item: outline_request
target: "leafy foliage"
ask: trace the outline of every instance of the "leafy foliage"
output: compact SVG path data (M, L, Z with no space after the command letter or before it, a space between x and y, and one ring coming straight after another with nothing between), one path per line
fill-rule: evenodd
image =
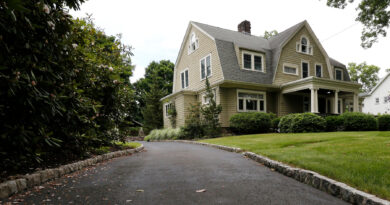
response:
M326 127L326 123L325 119L319 116L312 113L298 113L296 114L290 114L285 116L281 118L280 125L281 132L297 133L314 132L319 132L324 131Z
M345 130L348 131L364 131L377 130L377 122L376 118L372 115L363 113L355 112L347 112L340 115L340 117L343 121L343 125Z
M219 105L216 104L215 97L213 91L210 86L210 84L208 79L207 77L205 82L206 86L206 91L205 96L209 103L201 107L201 113L204 120L205 132L205 134L209 137L216 137L220 135L221 133L221 129L219 121L219 115L222 111L222 107L219 103Z
M374 65L368 65L364 62L358 65L355 63L349 63L347 68L349 72L351 80L354 81L361 83L362 85L361 91L363 92L367 92L371 91L371 89L375 87L375 86L379 80L378 73L380 69L380 68Z
M378 41L378 37L381 36L386 37L387 33L386 29L389 27L390 19L390 10L389 12L390 0L362 0L356 9L359 11L358 16L355 20L361 22L364 26L362 33L361 39L362 41L361 46L364 48L370 48L374 43ZM344 9L348 4L346 0L327 0L327 5L332 7ZM348 0L349 3L353 3L355 0Z
M164 91L160 89L156 83L153 83L150 90L144 94L144 99L146 104L142 112L144 120L144 127L149 130L158 129L162 127L163 125L163 111L162 102L159 100L167 94Z
M201 118L201 116L200 107L201 107L199 102L192 104L188 107L188 114L185 121L185 125L186 126L182 127L183 137L185 139L202 138L205 134L205 130L204 123Z
M278 34L278 31L274 30L270 31L266 31L264 32L264 36L262 36L266 39L270 39L273 35L274 36Z
M132 75L131 54L131 48L122 44L119 38L105 35L103 31L95 28L89 18L82 20L74 20L66 13L65 6L77 9L82 1L70 0L24 1L17 5L14 1L0 2L0 119L1 123L0 128L0 166L1 170L17 171L22 167L33 167L42 162L70 160L84 155L93 147L98 147L120 138L119 126L124 122L126 118L131 118L131 112L126 105L132 101L132 90L127 79Z
M335 131L339 131L344 129L343 126L343 120L339 115L335 115L333 116L329 116L325 117L326 123L326 131L332 132Z
M390 129L390 116L389 114L386 114L378 116L377 121L378 119L378 129L381 131L389 131Z
M264 133L268 132L271 126L271 120L270 115L266 113L253 112L250 112L246 113L240 113L232 115L230 119L230 126L235 133L245 134Z

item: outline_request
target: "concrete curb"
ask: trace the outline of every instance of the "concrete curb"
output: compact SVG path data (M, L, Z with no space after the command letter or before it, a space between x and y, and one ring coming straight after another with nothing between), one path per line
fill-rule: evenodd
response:
M60 177L67 174L80 170L85 167L91 166L109 159L127 155L139 152L144 149L143 143L140 147L133 149L128 149L109 153L97 156L92 158L77 162L61 166L57 168L47 169L29 174L24 175L17 179L4 182L0 184L0 199L6 198L16 193L19 193L29 188L40 185L46 182Z
M178 142L203 145L216 148L232 152L241 153L245 156L274 170L286 176L293 178L298 181L309 185L315 188L325 192L341 199L345 201L353 204L370 205L390 205L390 201L379 198L374 195L358 190L345 184L329 178L312 171L298 168L295 168L282 163L254 153L250 152L243 152L240 148L236 148L200 142L183 140L164 140L160 142Z

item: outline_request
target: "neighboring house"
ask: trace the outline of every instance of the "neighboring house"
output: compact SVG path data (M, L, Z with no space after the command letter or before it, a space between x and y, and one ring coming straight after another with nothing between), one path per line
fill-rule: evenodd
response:
M342 113L346 108L358 112L358 95L360 84L350 81L349 75L344 65L329 57L306 20L268 39L262 37L251 35L250 21L244 21L238 25L238 32L195 22L190 22L183 40L174 69L173 93L163 98L164 106L164 127L171 127L168 110L175 106L177 113L176 122L178 126L183 126L188 112L188 107L195 102L207 103L204 93L205 89L205 79L208 78L215 94L216 102L222 105L222 112L219 117L222 127L229 127L229 118L234 114L241 112L271 112L281 116L291 113L311 112L316 113Z
M389 76L390 74L387 74L368 94L362 94L361 97L365 97L364 98L362 106L362 112L376 115L381 114L389 114L390 112L390 80Z

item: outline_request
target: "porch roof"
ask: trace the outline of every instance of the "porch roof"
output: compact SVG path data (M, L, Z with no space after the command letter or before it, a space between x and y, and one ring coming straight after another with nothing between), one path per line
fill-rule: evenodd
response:
M282 93L289 93L298 91L306 89L325 89L341 91L347 92L358 93L361 86L362 85L356 82L334 80L315 77L314 76L310 76L310 77L282 84L281 89Z

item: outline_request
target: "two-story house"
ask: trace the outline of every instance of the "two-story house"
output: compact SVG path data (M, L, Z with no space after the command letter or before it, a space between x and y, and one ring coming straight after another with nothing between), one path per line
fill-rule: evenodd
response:
M163 98L164 106L164 127L170 127L169 114L168 109L175 105L177 113L176 121L177 126L183 126L188 112L188 107L194 102L209 103L204 94L205 88L205 79L208 78L215 94L216 102L222 105L222 112L220 116L221 127L229 127L229 119L233 114L241 112L271 112L281 116L291 113L311 112L316 113L340 113L347 108L358 112L358 96L360 85L351 81L345 65L329 57L309 25L307 21L303 21L268 39L258 36L251 35L251 26L249 21L243 21L238 26L238 32L195 22L190 22L185 35L175 64L173 84L173 93Z

